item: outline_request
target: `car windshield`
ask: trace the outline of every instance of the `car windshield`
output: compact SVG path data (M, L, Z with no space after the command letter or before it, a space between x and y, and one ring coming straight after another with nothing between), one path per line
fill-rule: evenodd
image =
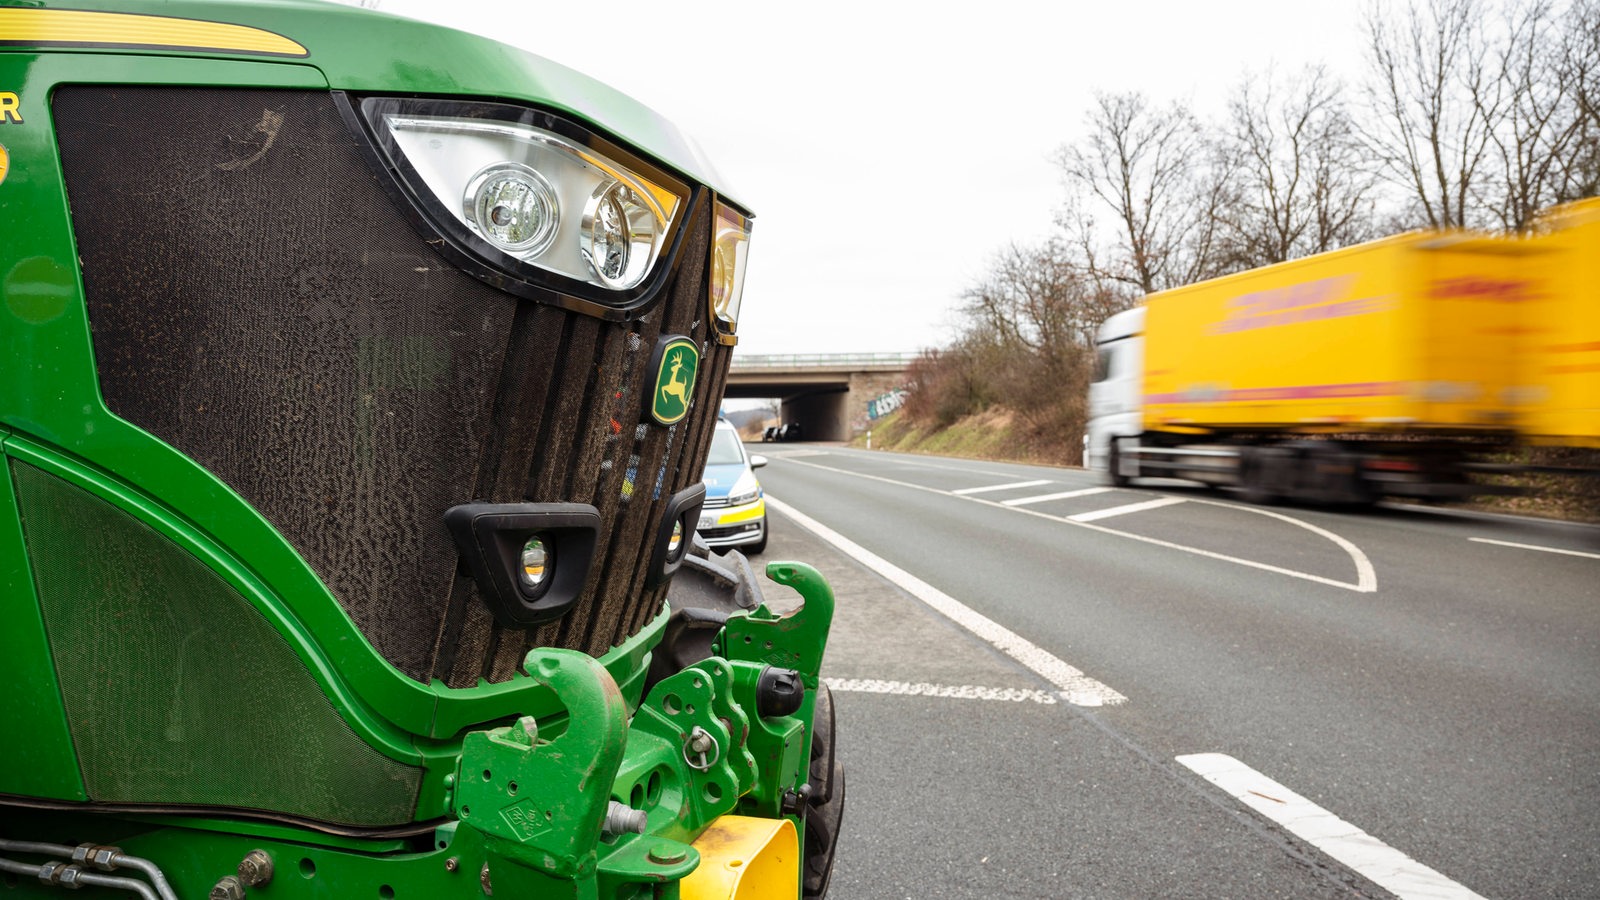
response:
M719 427L714 430L714 434L707 461L708 465L742 464L744 460L739 439L736 431L730 428Z

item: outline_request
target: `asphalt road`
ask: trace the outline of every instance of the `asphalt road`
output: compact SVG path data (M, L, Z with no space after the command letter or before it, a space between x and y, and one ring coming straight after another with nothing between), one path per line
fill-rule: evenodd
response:
M960 897L1600 897L1600 546L1595 528L1392 509L1351 515L1310 509L1245 507L1225 495L1173 487L1108 489L1094 475L1074 470L793 445L757 446L772 462L759 472L774 507L767 560L800 559L821 568L840 598L824 674L834 686L850 791L833 898Z

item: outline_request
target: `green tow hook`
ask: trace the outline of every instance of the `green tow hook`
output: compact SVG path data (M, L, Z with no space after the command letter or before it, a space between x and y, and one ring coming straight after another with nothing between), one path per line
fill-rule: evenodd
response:
M461 823L483 834L488 857L482 875L485 886L506 896L595 897L597 850L614 780L623 759L628 727L628 706L611 676L594 658L576 651L542 648L528 653L525 670L563 701L572 727L550 741L540 738L534 718L526 716L510 726L466 734L451 803Z
M808 689L814 690L818 687L820 669L835 606L833 591L821 574L812 566L797 562L774 562L767 566L766 573L773 581L794 588L805 602L802 608L780 618L764 604L747 616L735 616L726 624L721 638L723 655L728 659L755 662L799 671Z
M746 615L731 616L719 637L718 651L734 666L738 680L753 698L763 668L796 670L805 687L804 698L792 717L755 717L748 742L749 751L757 763L757 781L753 790L740 801L745 814L772 817L788 815L801 825L797 815L811 764L811 732L820 684L820 670L835 606L834 593L821 574L811 566L796 562L775 562L768 565L765 573L775 582L794 588L801 596L804 606L780 617L765 604Z

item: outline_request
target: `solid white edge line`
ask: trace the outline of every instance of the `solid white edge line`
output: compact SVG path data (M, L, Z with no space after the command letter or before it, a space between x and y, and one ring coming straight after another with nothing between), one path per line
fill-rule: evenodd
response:
M1107 487L1090 488L1023 498L1018 498L1001 501L1001 505L1008 507L1027 505L1056 500L1095 495L1112 491L1114 489Z
M1055 522L1068 524L1123 538L1338 588L1364 593L1376 592L1375 572L1369 560L1353 543L1324 529L1279 513L1234 504L1185 497L1188 502L1201 503L1272 517L1319 534L1344 549L1357 567L1358 581L1354 584L1136 534L1092 523L1074 522L1069 519L1022 507L1007 507L1000 503L977 497L956 497L961 500L993 506L998 509L1007 509ZM889 478L796 460L790 460L796 465L884 483L948 497L952 496L948 491Z
M1539 551L1592 559L1600 559L1600 554L1564 549L1474 537L1469 541L1513 548Z
M1129 504L1121 506L1087 512L1066 517L1074 522L1082 523L1144 511L1155 509L1186 502L1186 498L1168 496L1148 501Z
M1016 488L1032 487L1052 483L1046 479L975 487L952 490L951 493L958 495L966 495L997 491Z
M1090 707L1119 704L1126 701L1126 697L953 598L767 493L766 501L773 508L855 560L901 588L947 618L988 642L1055 686L1065 701L1074 705Z
M1175 760L1214 784L1246 806L1269 819L1402 900L1484 900L1478 894L1382 842L1230 756L1217 752L1178 756Z
M823 677L822 681L834 692L849 692L1017 702L1028 701L1045 705L1054 705L1060 701L1059 695L1048 691L1016 688L998 688L964 685L941 685L869 679Z

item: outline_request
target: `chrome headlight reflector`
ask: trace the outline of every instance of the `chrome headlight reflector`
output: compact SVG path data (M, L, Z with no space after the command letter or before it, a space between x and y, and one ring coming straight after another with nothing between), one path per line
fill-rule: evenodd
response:
M584 209L582 228L582 249L592 272L605 286L623 289L636 285L648 270L654 249L659 243L659 216L626 183L611 180L597 188Z
M367 98L359 105L376 144L421 214L455 246L499 274L513 276L512 291L518 283L554 290L620 309L637 305L666 264L690 198L689 184L566 120L541 111L492 103Z
M720 200L716 202L712 257L712 267L709 291L711 314L721 343L732 344L736 342L735 336L741 302L752 220Z
M536 257L548 249L556 234L560 218L559 207L554 190L544 177L529 167L514 163L500 163L484 168L468 182L465 193L467 224L498 248L510 254Z

